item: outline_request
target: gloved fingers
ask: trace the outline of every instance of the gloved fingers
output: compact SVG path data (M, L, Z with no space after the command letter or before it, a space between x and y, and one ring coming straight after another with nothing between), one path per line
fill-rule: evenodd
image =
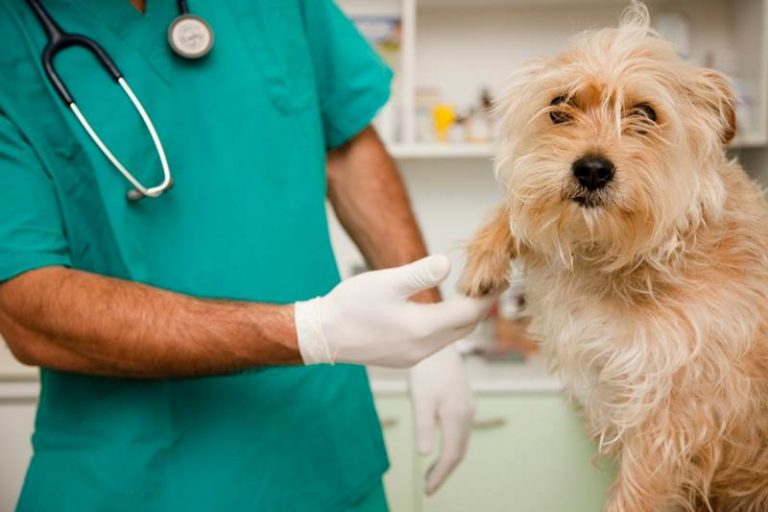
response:
M466 422L465 418L447 417L441 417L441 425L442 431L440 455L428 472L426 478L426 491L428 495L434 494L463 459L467 449L471 424L471 413Z
M421 291L430 289L435 287L445 280L449 274L451 269L451 263L447 256L443 255L433 255L401 267L382 271L387 273L387 278L392 280L392 284L395 292L399 297L407 298Z
M422 308L421 313L425 321L434 326L435 330L443 330L450 331L460 329L469 326L473 327L484 318L498 297L494 295L481 298L471 298L463 297L432 304L420 304L414 306Z
M457 341L464 338L470 334L476 327L475 323L454 328L452 327L442 329L439 335L433 336L429 339L424 341L420 347L422 350L419 363L422 362L437 353L445 349Z
M433 399L425 397L420 397L415 395L412 397L415 423L415 434L416 448L418 453L423 456L429 455L434 450L434 438L436 427L436 418Z

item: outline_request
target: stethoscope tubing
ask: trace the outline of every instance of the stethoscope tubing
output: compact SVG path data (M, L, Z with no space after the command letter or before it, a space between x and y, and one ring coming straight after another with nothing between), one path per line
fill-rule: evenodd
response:
M126 81L121 77L118 82L140 116L153 142L162 167L163 175L162 183L153 187L146 187L136 179L134 175L127 170L98 135L74 102L68 106L93 141L112 164L133 186L134 190L128 192L128 199L135 201L141 198L137 193L142 196L154 198L158 197L172 186L172 179L164 148L150 117Z
M177 4L179 12L180 15L189 14L188 0L177 0Z
M53 19L38 0L27 0L27 3L33 11L43 27L48 37L48 42L44 48L42 56L42 64L46 74L60 98L73 113L87 134L111 163L134 188L127 193L128 200L134 201L147 197L156 198L172 187L173 182L165 151L150 116L125 79L117 66L104 49L93 40L82 35L66 33ZM163 171L163 179L160 184L152 187L146 187L125 167L102 140L78 107L75 100L56 70L54 64L55 57L63 50L75 46L80 47L92 53L110 76L122 89L129 99L142 120L153 142ZM186 8L186 1L179 0L179 9Z

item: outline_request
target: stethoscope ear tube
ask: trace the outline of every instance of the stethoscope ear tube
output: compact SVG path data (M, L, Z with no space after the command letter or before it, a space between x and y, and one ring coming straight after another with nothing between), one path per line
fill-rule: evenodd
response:
M38 0L27 0L27 3L33 11L43 27L48 37L48 42L43 50L42 59L42 64L48 77L58 94L67 105L73 103L74 99L55 69L54 62L56 55L63 50L70 47L79 46L91 52L109 75L116 81L122 77L122 73L103 48L93 40L81 35L66 33L54 20Z
M43 53L42 62L44 68L47 75L58 94L68 106L75 101L73 97L55 69L54 62L56 55L61 51L67 48L76 46L86 49L92 53L100 64L116 83L122 78L122 74L116 65L100 45L94 41L80 35L74 34L63 34L58 39L50 41L46 46Z

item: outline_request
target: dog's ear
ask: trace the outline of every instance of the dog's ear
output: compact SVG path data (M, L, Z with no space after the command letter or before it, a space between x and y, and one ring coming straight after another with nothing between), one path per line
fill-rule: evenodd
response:
M716 128L719 132L723 145L729 144L736 135L737 125L735 105L736 99L729 80L726 76L719 72L711 69L701 69L697 75L689 91L692 96L692 101L704 109L714 114L714 120L716 124Z

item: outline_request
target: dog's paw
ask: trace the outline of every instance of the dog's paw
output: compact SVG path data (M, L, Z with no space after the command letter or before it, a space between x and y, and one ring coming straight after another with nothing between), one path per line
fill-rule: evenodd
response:
M510 231L509 216L506 208L499 208L493 218L475 236L467 248L467 264L463 275L458 286L460 293L472 297L483 297L503 290L508 285L511 266L511 261L516 255L515 243Z
M508 286L510 270L510 260L499 254L488 253L471 255L458 285L459 292L469 297L481 297L502 291Z

